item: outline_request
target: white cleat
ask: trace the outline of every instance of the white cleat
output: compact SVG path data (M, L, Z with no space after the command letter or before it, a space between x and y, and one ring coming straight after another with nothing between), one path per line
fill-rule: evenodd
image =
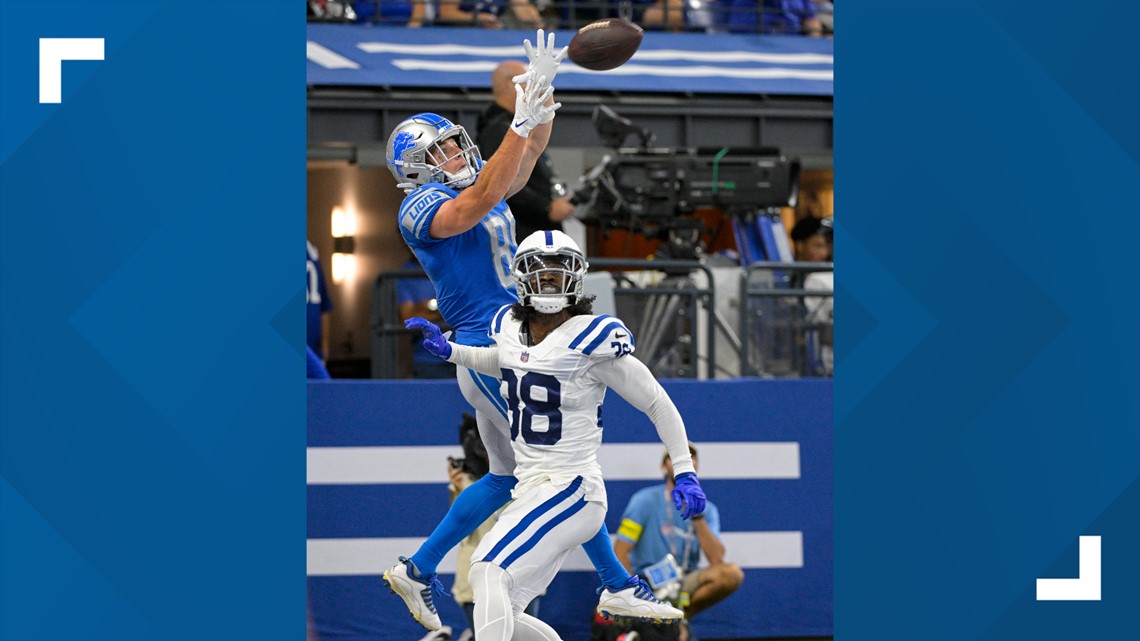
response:
M679 621L684 617L684 613L671 605L658 600L645 582L635 576L631 578L626 588L615 592L606 587L601 592L597 612L607 619L632 619L658 623Z
M432 600L432 585L436 580L434 576L428 582L412 576L409 566L411 562L404 557L399 557L400 562L384 572L383 578L391 590L402 598L413 617L418 622L429 630L436 631L441 629L442 624Z

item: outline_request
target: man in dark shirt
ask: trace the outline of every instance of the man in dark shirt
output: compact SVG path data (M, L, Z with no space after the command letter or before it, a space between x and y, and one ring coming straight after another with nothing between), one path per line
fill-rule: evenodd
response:
M556 178L549 157L544 153L537 162L525 187L506 201L516 221L515 238L522 240L538 230L562 229L561 222L573 214L574 206L569 203L569 195L555 194ZM477 122L477 144L483 157L491 156L503 139L512 121L516 95L512 78L526 72L527 67L523 62L507 61L500 64L492 74L494 101L481 113Z

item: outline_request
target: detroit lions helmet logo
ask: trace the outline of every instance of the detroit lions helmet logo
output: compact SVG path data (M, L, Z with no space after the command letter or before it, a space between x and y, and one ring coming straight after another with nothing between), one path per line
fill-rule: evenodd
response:
M404 162L404 153L415 146L415 143L413 134L405 131L398 134L393 142L393 154L394 160L393 165L395 166L401 177L403 177L404 173L400 163Z

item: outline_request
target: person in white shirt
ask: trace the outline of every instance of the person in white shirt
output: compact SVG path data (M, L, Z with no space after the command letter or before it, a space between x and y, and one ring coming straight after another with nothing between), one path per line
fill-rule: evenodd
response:
M630 356L636 344L628 328L617 317L592 315L591 298L581 295L587 263L575 242L560 231L538 231L519 244L512 268L520 303L503 306L493 317L488 333L497 343L491 347L466 346L448 342L437 326L424 319L408 319L406 326L423 330L427 350L458 365L502 378L501 394L507 402L518 483L511 503L475 552L469 579L475 593L475 636L481 641L553 641L560 639L551 626L521 611L533 597L545 590L571 550L592 538L602 525L608 503L597 454L602 439L601 408L607 388L611 388L649 417L673 460L677 483L671 498L684 519L703 513L706 500L694 470L683 421L674 404L646 366ZM657 601L642 580L632 594L604 592L599 612L629 608L629 602L608 604L605 599Z

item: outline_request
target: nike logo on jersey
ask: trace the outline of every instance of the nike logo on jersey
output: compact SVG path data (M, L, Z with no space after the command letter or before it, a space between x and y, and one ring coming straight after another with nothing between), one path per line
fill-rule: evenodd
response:
M626 334L618 333L614 335L617 338L624 338L628 336Z
M514 126L517 128L522 126L528 122L530 118L526 119L522 121L514 123Z

